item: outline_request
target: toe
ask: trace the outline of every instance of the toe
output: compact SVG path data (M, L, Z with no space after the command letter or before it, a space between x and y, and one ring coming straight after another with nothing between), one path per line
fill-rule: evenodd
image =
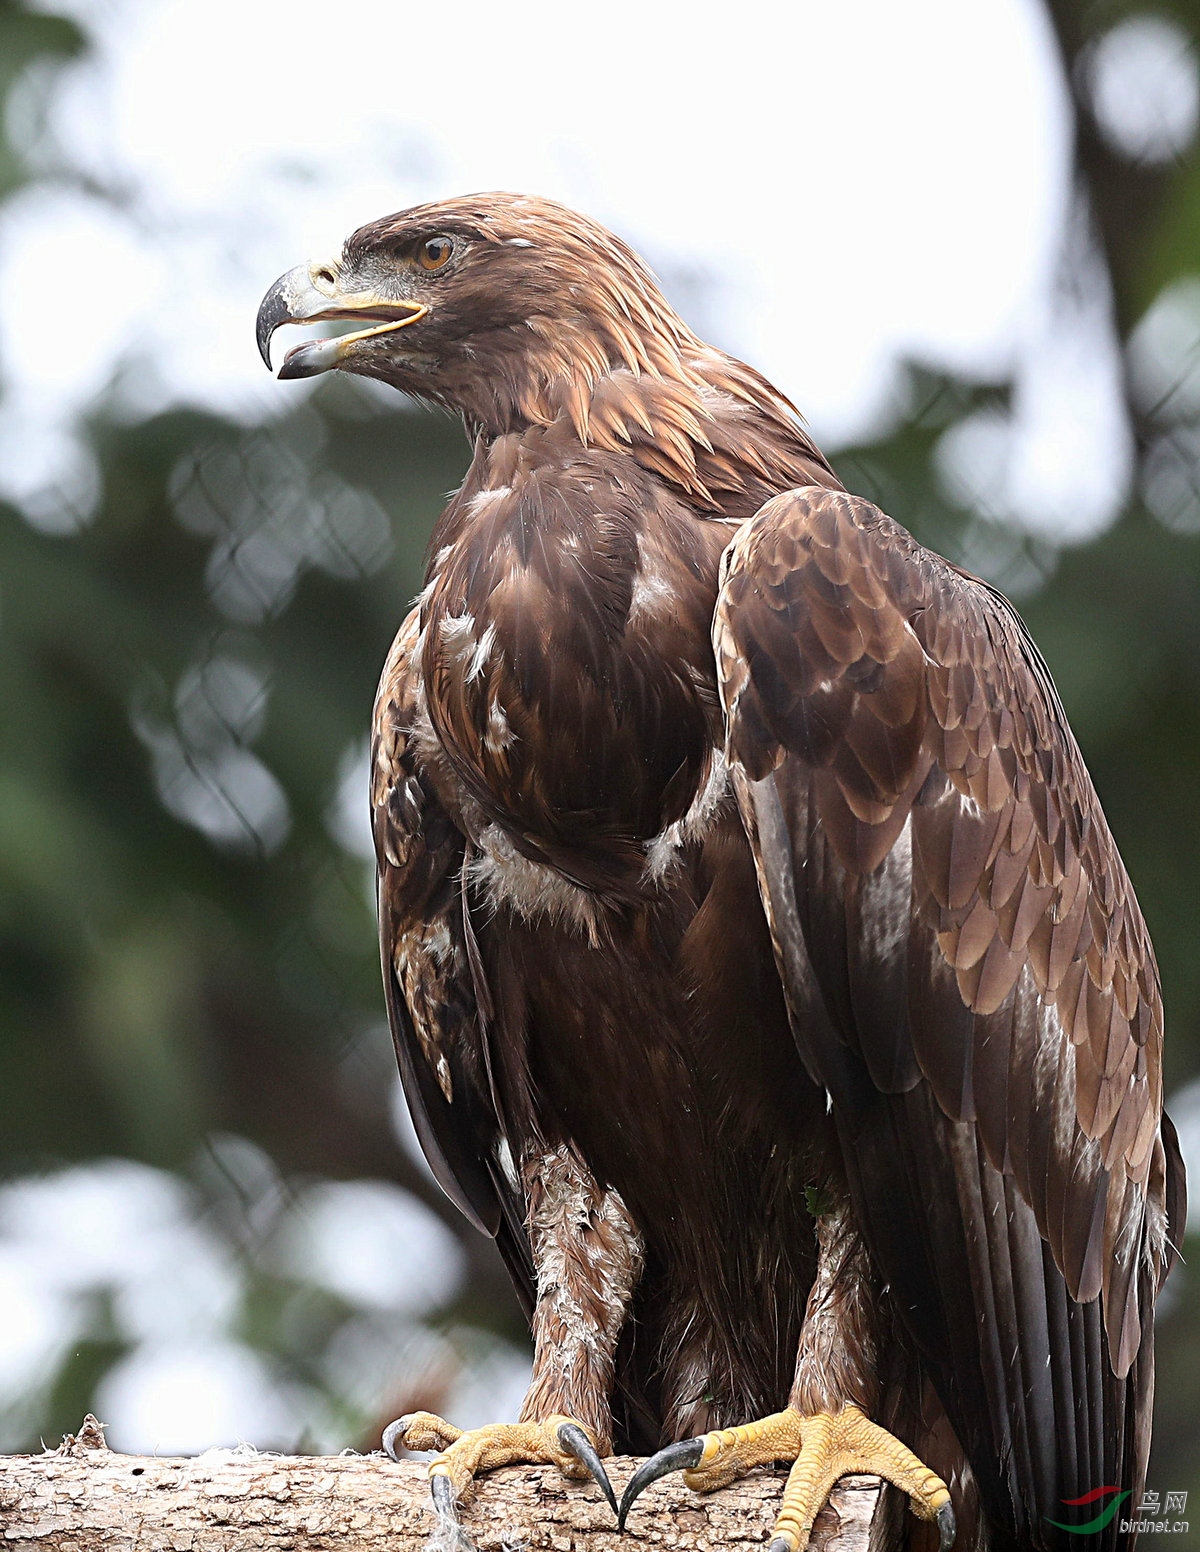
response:
M685 1483L694 1491L704 1493L724 1487L756 1467L780 1461L793 1461L801 1449L801 1416L791 1408L750 1423L704 1435L704 1449L696 1465L684 1473Z
M621 1530L637 1498L653 1481L681 1469L688 1487L703 1493L725 1486L756 1466L787 1460L793 1462L768 1552L800 1552L807 1546L812 1524L838 1478L855 1472L882 1476L909 1494L915 1515L938 1523L941 1552L948 1552L954 1538L954 1518L946 1485L898 1440L868 1419L857 1406L848 1405L838 1411L803 1415L793 1408L739 1427L714 1432L668 1446L641 1464L624 1491L617 1519Z
M888 1432L871 1421L857 1407L850 1404L837 1413L820 1413L802 1418L803 1443L788 1478L775 1531L775 1541L784 1544L777 1552L798 1552L807 1546L812 1524L838 1479L847 1474L864 1473L882 1477L908 1493L912 1512L921 1519L937 1521L941 1543L939 1552L947 1552L954 1536L954 1519L948 1487L910 1449Z
M641 1465L625 1489L618 1518L622 1529L630 1510L640 1493L654 1481L673 1471L683 1470L685 1484L695 1492L707 1493L728 1485L754 1467L780 1460L794 1460L801 1446L800 1417L794 1410L787 1410L742 1426L717 1431L667 1446Z
M432 1496L439 1513L449 1512L455 1502L471 1496L475 1477L498 1467L515 1464L554 1464L571 1476L582 1478L592 1476L616 1514L617 1500L600 1457L597 1441L590 1431L573 1418L558 1415L539 1423L495 1424L464 1432L431 1413L412 1413L395 1421L383 1433L384 1450L395 1459L399 1448L437 1451L428 1467Z
M944 1525L943 1511L950 1508L950 1494L946 1483L902 1442L866 1417L857 1407L847 1406L834 1422L830 1444L845 1459L856 1463L843 1469L871 1472L883 1477L908 1494L914 1514L925 1520L937 1520L940 1528ZM953 1510L948 1524L953 1525Z
M411 1451L444 1450L462 1437L463 1431L435 1414L423 1411L419 1411L405 1415L388 1426L383 1435L384 1448L395 1460L397 1444Z

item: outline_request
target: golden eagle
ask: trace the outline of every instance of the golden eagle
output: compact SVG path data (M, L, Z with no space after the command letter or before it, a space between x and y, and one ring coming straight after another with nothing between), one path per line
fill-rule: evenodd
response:
M1162 1000L1148 933L1047 667L1012 607L993 587L925 549L871 503L846 492L789 401L755 371L695 337L630 247L588 219L543 199L493 193L426 205L360 228L333 261L294 268L266 294L257 323L263 357L280 324L351 318L355 331L293 348L280 377L340 370L373 377L461 415L475 452L466 477L435 525L423 590L388 657L375 711L372 797L385 991L404 1087L427 1159L448 1194L500 1247L533 1324L534 1372L520 1423L466 1431L422 1412L391 1426L386 1443L433 1449L433 1499L447 1518L475 1473L515 1460L591 1469L617 1508L600 1458L615 1448L658 1451L625 1489L620 1521L648 1480L681 1466L691 1487L712 1490L763 1461L792 1461L772 1552L797 1552L838 1475L872 1470L910 1495L909 1542L1014 1549L1071 1546L1069 1501L1114 1483L1140 1494L1151 1432L1153 1308L1183 1222L1183 1166L1161 1096ZM1097 1540L1125 1544L1115 1517Z

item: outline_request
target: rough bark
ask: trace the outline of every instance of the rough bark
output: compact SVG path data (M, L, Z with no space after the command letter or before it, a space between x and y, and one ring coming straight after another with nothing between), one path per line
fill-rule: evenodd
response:
M68 1435L59 1449L35 1456L0 1457L0 1530L4 1552L232 1552L253 1549L280 1552L425 1552L438 1523L430 1511L425 1470L421 1462L394 1463L382 1455L317 1457L268 1456L249 1449L213 1450L194 1458L129 1457L106 1449L100 1429L89 1417L78 1436ZM474 1501L462 1511L463 1528L481 1552L575 1552L634 1552L634 1545L683 1552L763 1546L777 1508L784 1473L757 1473L707 1498L695 1497L677 1477L653 1485L639 1501L624 1539L617 1536L611 1512L592 1483L570 1483L552 1468L518 1467L492 1473L480 1482ZM813 1552L881 1552L895 1545L899 1506L874 1477L847 1477L839 1483L813 1531ZM609 1468L619 1492L637 1462L617 1457Z

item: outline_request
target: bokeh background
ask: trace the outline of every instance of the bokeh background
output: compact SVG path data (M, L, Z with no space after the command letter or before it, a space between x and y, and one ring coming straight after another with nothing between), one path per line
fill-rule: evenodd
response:
M380 0L341 13L300 0L79 0L28 7L2 0L0 20L0 1449L38 1448L95 1410L117 1448L171 1452L237 1442L305 1451L374 1446L382 1422L420 1403L472 1423L515 1414L529 1366L523 1330L493 1248L461 1223L424 1171L399 1097L378 982L365 799L366 730L377 671L419 578L427 530L469 456L456 424L351 379L277 384L253 352L254 310L275 275L385 211L469 188L514 187L564 198L610 224L644 251L689 322L767 371L804 409L847 483L1016 598L1051 664L1155 935L1168 1005L1167 1084L1200 1196L1200 472L1199 0L844 0L729 12L614 0L603 11L523 0L401 10ZM1182 1266L1160 1306L1158 1429L1151 1485L1200 1494L1200 1270Z

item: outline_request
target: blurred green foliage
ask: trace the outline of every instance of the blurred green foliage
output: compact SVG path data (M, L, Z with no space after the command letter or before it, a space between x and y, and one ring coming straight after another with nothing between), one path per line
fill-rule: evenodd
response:
M259 429L182 411L130 426L97 407L89 431L104 477L98 516L70 537L51 536L0 505L0 1159L8 1178L110 1154L186 1173L207 1201L194 1165L213 1133L249 1138L289 1177L384 1177L414 1192L455 1230L471 1260L466 1293L443 1316L516 1335L519 1322L491 1248L463 1226L393 1136L386 1107L392 1060L382 1019L368 864L355 850L339 795L361 759L378 668L421 573L425 535L469 456L457 424L343 380L326 381L300 407L281 389L279 420ZM1200 475L1191 509L1167 525L1137 498L1100 538L1060 553L948 498L936 461L943 432L985 404L1005 406L1007 385L973 386L913 370L908 413L878 444L845 450L835 461L849 485L877 499L927 543L1014 591L1055 676L1138 891L1159 953L1168 1009L1167 1090L1183 1086L1200 1067L1200 956L1196 951L1196 883L1200 867ZM1078 157L1126 329L1168 284L1200 270L1200 156L1163 168L1131 168L1102 144L1081 89L1079 63L1096 36L1135 6L1063 4L1049 7L1080 109ZM1161 1326L1159 1429L1153 1483L1200 1492L1196 1359L1200 1290L1185 1268ZM287 1334L278 1310L298 1290L265 1276L252 1280L240 1318L242 1338L299 1374L346 1313L312 1292ZM101 1315L44 1386L14 1445L74 1427L123 1343ZM34 57L81 47L73 27L0 5L0 93ZM1163 429L1133 404L1139 459L1147 459ZM0 194L22 177L11 148L0 144ZM344 1442L360 1442L369 1419L343 1406ZM1168 11L1200 35L1200 5L1176 3Z
M7 101L11 87L32 62L53 58L64 59L76 54L82 47L84 40L78 28L65 18L31 12L15 0L0 0L0 101ZM0 137L0 198L8 194L24 180L24 170L7 137Z

